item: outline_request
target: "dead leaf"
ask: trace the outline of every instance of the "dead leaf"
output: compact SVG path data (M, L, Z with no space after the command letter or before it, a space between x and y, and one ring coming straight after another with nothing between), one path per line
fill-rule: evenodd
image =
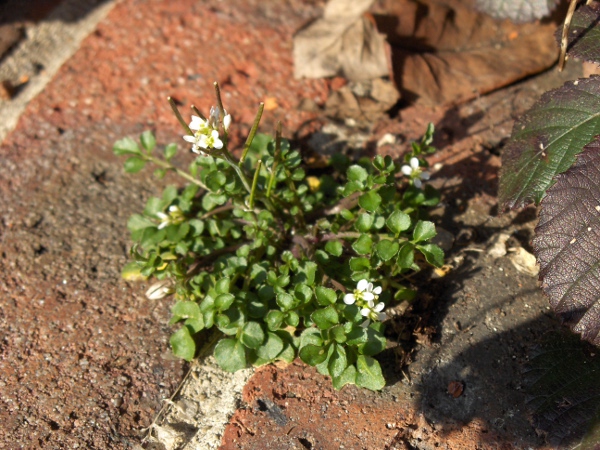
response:
M325 113L327 116L342 120L347 119L374 121L378 119L397 103L399 98L399 94L392 82L377 77L375 80L358 83L353 83L342 86L339 90L332 92L326 102L325 107Z
M516 25L506 20L500 21L475 11L469 1L459 2L455 0L386 0L381 7L381 14L374 14L378 30L386 35L391 47L394 78L403 98L428 105L455 104L507 85L527 76L537 73L551 66L557 59L557 48L553 40L553 33L556 25L550 22Z
M295 77L321 78L340 75L352 80L367 80L389 75L389 63L385 40L377 31L372 18L363 15L374 0L330 0L326 5L323 16L297 32L293 38L294 73Z

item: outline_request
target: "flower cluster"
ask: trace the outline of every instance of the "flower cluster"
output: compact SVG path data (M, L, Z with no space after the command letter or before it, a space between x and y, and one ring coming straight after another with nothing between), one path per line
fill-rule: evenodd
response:
M189 125L190 130L194 132L193 135L187 135L183 136L184 140L192 144L192 151L203 156L207 155L207 151L211 149L222 149L224 144L219 135L219 124L221 121L221 109L213 106L211 109L209 118L207 120L192 114L192 120ZM222 112L223 117L222 122L223 127L226 133L231 123L231 117L224 109Z
M420 167L420 163L418 158L412 157L410 160L408 165L403 165L401 168L402 173L412 179L413 183L416 188L421 188L422 184L422 180L429 180L430 176L429 172L423 171Z
M381 286L375 287L367 279L363 279L358 282L357 287L353 292L345 295L343 300L345 304L349 305L354 304L361 308L361 315L367 319L360 326L367 327L371 321L384 321L387 317L386 313L381 312L385 306L383 302L375 303L378 299L382 291Z

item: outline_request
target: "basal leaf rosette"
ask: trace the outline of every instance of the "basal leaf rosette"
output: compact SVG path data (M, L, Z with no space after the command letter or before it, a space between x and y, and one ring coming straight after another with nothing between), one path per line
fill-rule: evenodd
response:
M566 172L557 176L555 185L550 188L541 204L540 216L533 245L535 254L540 265L540 278L544 292L549 296L551 305L555 311L575 332L580 333L583 338L596 345L600 345L600 138L596 138L593 142L586 146L574 165Z

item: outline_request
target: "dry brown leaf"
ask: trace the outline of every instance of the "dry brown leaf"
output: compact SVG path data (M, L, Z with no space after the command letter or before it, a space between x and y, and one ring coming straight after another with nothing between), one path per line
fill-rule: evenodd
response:
M389 75L389 65L388 54L384 37L378 33L371 17L363 15L374 0L330 0L327 4L322 18L316 20L296 33L293 40L294 74L296 78L317 78L341 75L351 80L358 81Z
M507 21L498 21L484 14L477 13L468 2L429 0L385 0L380 9L384 13L374 15L379 31L384 33L392 47L392 60L394 76L403 98L430 105L459 103L504 86L550 67L557 59L557 49L552 37L556 24L550 23L538 23L517 25Z

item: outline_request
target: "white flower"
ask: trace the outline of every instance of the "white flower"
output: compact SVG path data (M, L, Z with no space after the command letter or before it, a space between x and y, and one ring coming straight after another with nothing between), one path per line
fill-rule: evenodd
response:
M429 173L421 170L419 161L417 157L412 157L409 162L409 165L404 165L400 168L403 174L410 177L413 181L414 186L417 188L421 188L422 184L422 180L427 180L431 177Z
M163 280L154 284L147 290L145 294L148 299L153 300L157 300L165 297L173 293L174 291L170 280Z
M209 119L205 120L197 116L192 115L192 120L188 126L194 134L182 136L184 140L192 144L192 151L203 156L207 155L206 150L223 148L223 143L219 136L218 130L220 115L218 108L212 107ZM224 128L227 121L227 128L231 121L230 115L226 115L224 121Z
M365 328L368 327L371 321L383 321L387 319L387 315L381 311L386 307L382 301L375 305L373 300L367 302L367 306L361 309L361 315L367 319L360 326Z
M343 300L347 305L354 304L357 300L361 300L364 302L362 303L376 300L382 291L381 287L374 288L372 283L365 279L363 279L358 282L357 287L353 292L345 295Z
M168 210L169 210L169 214L162 212L157 212L156 215L160 220L158 227L159 230L162 229L171 224L175 224L181 222L183 219L183 213L179 207L175 205L171 205Z
M223 126L226 132L228 130L231 123L231 116L230 114L226 114L226 112L225 110L225 115L223 119Z

